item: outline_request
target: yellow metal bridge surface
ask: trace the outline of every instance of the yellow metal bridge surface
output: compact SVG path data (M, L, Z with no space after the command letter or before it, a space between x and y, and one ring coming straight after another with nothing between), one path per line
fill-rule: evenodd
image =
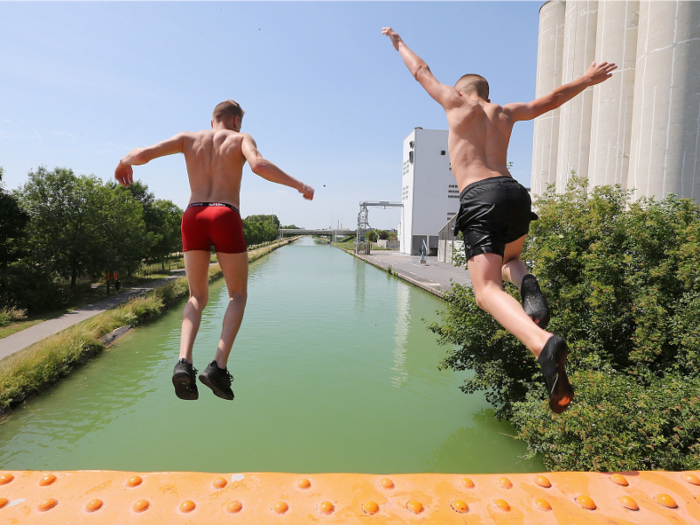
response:
M399 474L395 475L255 473L219 474L187 472L142 473L113 471L0 471L0 523L41 525L96 524L205 524L210 525L244 523L266 524L338 523L395 524L613 524L700 524L700 480L695 472L562 473L490 475L430 474Z

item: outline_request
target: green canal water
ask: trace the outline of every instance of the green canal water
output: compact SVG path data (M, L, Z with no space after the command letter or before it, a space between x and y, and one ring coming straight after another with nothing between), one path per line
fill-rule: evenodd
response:
M544 470L541 462L521 460L525 445L509 436L514 432L509 424L497 421L482 395L467 396L458 390L467 374L436 369L447 349L438 346L425 321L437 320L442 301L338 250L306 238L274 252L251 265L248 307L229 365L234 377L235 401L222 401L201 385L199 401L181 401L175 397L170 379L177 356L182 304L176 305L157 321L129 332L108 350L64 380L14 411L0 426L0 469L179 471L244 472L248 471L402 473L415 472L473 473L532 472ZM213 285L194 351L195 366L202 370L214 355L227 298L222 279Z

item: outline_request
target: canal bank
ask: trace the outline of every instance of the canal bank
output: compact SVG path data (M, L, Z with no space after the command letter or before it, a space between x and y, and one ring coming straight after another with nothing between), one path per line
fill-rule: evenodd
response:
M425 256L425 263L421 263L421 257L408 255L394 251L376 251L368 255L356 254L348 250L344 251L380 269L388 272L428 292L441 298L456 284L466 287L472 286L468 271L463 267L456 267L452 264L438 261L437 256Z

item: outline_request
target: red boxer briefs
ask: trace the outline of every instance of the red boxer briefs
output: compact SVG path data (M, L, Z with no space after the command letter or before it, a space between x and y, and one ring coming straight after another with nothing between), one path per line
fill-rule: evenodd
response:
M247 251L242 222L238 209L231 205L224 203L218 203L197 202L188 205L182 219L181 228L184 251L197 250L203 250L210 251L212 244L218 253L241 253Z

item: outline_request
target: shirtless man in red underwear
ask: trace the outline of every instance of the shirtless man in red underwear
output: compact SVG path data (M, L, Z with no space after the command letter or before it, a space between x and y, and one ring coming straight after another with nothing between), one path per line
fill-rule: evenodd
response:
M561 86L545 96L528 103L513 103L500 106L490 102L488 81L479 75L470 74L462 76L453 87L441 84L431 72L427 64L408 48L399 35L389 27L381 31L389 38L411 73L432 98L445 109L449 129L448 144L452 170L460 190L460 207L456 227L463 233L468 267L477 304L524 344L538 359L548 386L550 408L556 413L562 413L569 406L574 393L566 375L565 366L568 349L562 338L545 331L549 318L549 308L535 277L529 274L525 264L520 257L530 221L536 219L527 190L513 179L507 168L507 148L514 124L519 121L531 120L562 105L588 87L602 82L611 77L616 66L607 62L593 63L579 79ZM520 289L523 306L503 290L503 280L513 283Z
M134 149L121 159L115 171L115 180L127 187L133 182L133 165L143 165L156 158L183 152L185 158L191 191L189 203L182 220L182 231L185 267L190 291L190 297L183 314L179 361L175 367L172 379L176 394L180 399L191 400L199 399L196 381L197 370L193 367L192 350L203 312L208 300L208 274L211 244L215 247L228 290L229 302L223 321L223 327L215 358L199 376L200 381L210 388L216 396L229 400L234 398L231 386L232 377L227 368L227 362L233 343L241 324L247 298L248 257L239 210L241 178L243 165L247 161L254 173L270 181L297 189L305 199L313 200L314 189L291 177L261 155L254 140L250 135L240 132L244 112L236 101L228 100L217 105L212 114L211 129L195 132L183 132L153 146Z

